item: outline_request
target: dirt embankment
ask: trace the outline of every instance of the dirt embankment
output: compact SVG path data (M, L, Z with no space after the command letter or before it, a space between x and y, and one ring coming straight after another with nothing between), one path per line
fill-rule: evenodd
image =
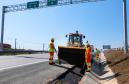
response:
M107 60L107 62L109 66L115 75L115 77L117 80L119 84L129 84L129 53L123 54L124 52L123 51L111 50L108 50L104 51L104 54Z

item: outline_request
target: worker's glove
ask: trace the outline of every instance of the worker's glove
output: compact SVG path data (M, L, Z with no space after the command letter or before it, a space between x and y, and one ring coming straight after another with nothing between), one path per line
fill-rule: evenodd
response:
M86 55L85 59L89 58L87 57Z

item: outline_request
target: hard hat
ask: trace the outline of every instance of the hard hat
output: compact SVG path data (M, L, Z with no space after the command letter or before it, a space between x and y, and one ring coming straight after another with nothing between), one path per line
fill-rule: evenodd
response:
M87 42L86 46L90 46L89 42L88 44Z
M54 38L50 39L54 41Z
M95 49L97 49L96 47Z

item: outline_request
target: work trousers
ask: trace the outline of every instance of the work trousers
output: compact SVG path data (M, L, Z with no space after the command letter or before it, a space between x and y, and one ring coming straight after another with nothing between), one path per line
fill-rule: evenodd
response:
M50 56L49 60L49 64L54 63L53 61L54 53L55 52L49 52Z
M86 59L87 69L90 70L91 70L91 60L90 59Z
M96 54L96 58L98 61L99 57L99 54Z

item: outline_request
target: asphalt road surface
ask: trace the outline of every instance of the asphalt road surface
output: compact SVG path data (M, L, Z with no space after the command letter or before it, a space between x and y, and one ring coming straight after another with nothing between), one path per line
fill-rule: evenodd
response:
M1 64L0 69L0 84L47 84L43 82L43 81L51 79L51 76L56 76L60 74L61 72L59 71L63 71L63 74L66 70L67 72L68 67L60 65L54 65L56 66L48 65L49 54L30 54L32 55L27 55L9 56L0 56L0 66ZM99 61L95 60L94 61L92 65L92 72L88 73L87 71L86 74L87 76L85 81L84 84L100 84L100 78L97 76L100 76L106 73L103 68L104 67L103 63L102 66L99 66ZM82 76L80 73L80 69L79 68L75 68L67 74L62 77L61 79L56 79L58 80L66 83L71 81L76 80L74 84L77 84L80 80ZM57 60L57 57L55 53L54 60ZM96 56L92 57L95 58L95 57Z
M47 53L48 54L43 53L45 54L36 54L24 55L20 55L6 56L0 56L0 70L4 70L7 69L5 70L12 68L23 66L37 63L44 62L49 60L49 54ZM54 58L55 61L57 59L57 55L55 53Z
M10 56L0 56L0 84L40 84L43 80L44 79L45 79L50 76L54 75L56 74L52 72L58 72L57 69L61 66L56 66L48 65L49 54L32 54L30 55L26 55ZM57 58L57 56L55 56L55 61ZM67 67L63 67L61 68L65 68Z

